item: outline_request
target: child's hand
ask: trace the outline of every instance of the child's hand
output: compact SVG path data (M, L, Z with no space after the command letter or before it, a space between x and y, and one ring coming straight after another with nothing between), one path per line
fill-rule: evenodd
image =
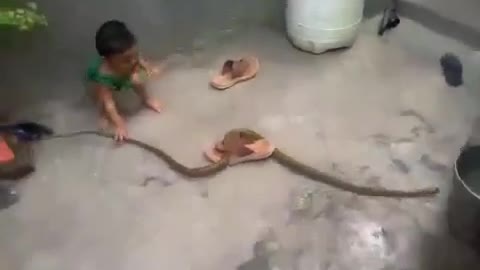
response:
M163 64L157 65L148 64L145 69L148 76L151 77L157 77L164 72L166 67L165 64L161 63Z
M126 127L123 125L116 127L115 131L115 135L114 137L115 141L122 143L124 139L128 138L128 135Z
M158 113L160 113L162 110L162 106L161 102L154 98L149 98L145 100L145 105L150 109Z
M160 68L153 66L150 67L146 69L147 74L149 77L153 77L159 75L161 73Z

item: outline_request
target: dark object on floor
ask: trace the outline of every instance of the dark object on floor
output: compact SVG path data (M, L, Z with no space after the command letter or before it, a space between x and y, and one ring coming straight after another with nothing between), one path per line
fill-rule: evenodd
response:
M237 267L237 270L271 270L271 269L268 256L257 256L248 261L243 263Z
M398 15L395 7L391 8L388 8L384 10L382 19L381 19L378 30L378 34L379 36L383 36L385 32L392 29L396 27L400 24L400 19Z
M31 143L20 140L19 141L15 135L7 134L2 135L10 148L11 148L15 155L15 157L12 161L0 164L0 180L13 180L17 181L27 176L35 171L33 155L33 151Z
M19 201L19 197L18 194L14 188L6 185L1 185L0 188L0 210L2 210L8 208Z
M440 59L440 63L445 80L448 85L453 87L457 87L463 85L463 66L458 56L457 56L452 53L445 53Z
M453 181L453 188L449 196L447 216L450 233L458 240L471 246L476 252L480 253L480 146L474 146L470 147L466 146L456 161L455 165Z
M31 122L22 122L13 124L5 125L0 125L0 131L3 132L14 134L19 140L29 142L38 140L46 136L50 136L54 133L52 129L46 126L37 123Z

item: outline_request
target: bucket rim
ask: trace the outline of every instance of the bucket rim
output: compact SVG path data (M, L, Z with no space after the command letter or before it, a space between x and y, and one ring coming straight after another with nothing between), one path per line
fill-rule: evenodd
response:
M471 146L469 147L464 147L460 152L460 153L456 159L454 166L454 171L456 180L461 182L461 183L466 190L472 195L476 198L480 200L480 195L473 191L465 182L462 177L460 177L458 170L458 163L461 157L466 151L470 149L475 148L475 146L471 147Z

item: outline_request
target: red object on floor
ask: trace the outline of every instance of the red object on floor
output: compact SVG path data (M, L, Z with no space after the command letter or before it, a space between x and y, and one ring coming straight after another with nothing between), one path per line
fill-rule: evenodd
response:
M15 157L14 153L13 152L4 139L0 135L0 163L6 163L12 161Z

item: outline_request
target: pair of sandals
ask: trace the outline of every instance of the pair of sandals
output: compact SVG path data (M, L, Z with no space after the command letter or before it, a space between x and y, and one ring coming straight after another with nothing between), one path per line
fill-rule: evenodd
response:
M219 74L216 75L211 79L210 84L214 89L221 90L225 90L230 88L237 84L254 78L258 72L260 67L259 60L255 57L249 56L234 60L228 59L230 60L225 61ZM266 159L272 155L275 148L270 142L264 139L253 142L246 142L239 139L237 147L235 147L235 151L230 158L230 165L235 165L241 163ZM220 161L227 154L223 144L223 140L219 140L204 152L205 156L210 162L215 163Z

